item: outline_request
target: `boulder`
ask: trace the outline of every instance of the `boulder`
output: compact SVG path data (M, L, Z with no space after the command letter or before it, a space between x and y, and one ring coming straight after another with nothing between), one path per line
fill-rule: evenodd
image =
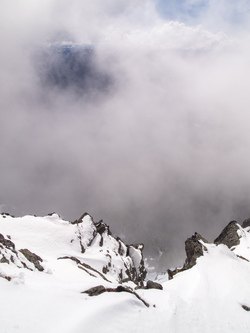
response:
M156 282L149 280L148 280L146 285L146 289L156 289L163 290L163 289L162 285Z
M223 230L219 236L214 240L214 242L216 245L220 244L224 244L230 248L239 244L240 242L240 237L237 232L239 230L239 226L237 222L235 221L231 221Z
M101 294L105 292L106 290L106 289L103 285L100 285L93 287L81 293L85 293L89 295L90 296L96 296Z

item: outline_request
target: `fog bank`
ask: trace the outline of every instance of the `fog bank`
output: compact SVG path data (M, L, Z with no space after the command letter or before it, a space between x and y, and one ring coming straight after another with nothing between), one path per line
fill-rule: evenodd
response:
M94 1L90 3L54 1L26 1L21 4L2 1L0 7L0 39L1 43L0 64L0 119L1 123L0 142L1 161L0 166L0 209L17 215L30 214L43 215L55 211L66 219L75 220L86 210L95 220L102 219L109 224L114 233L123 237L128 242L144 242L149 255L162 253L161 267L178 264L184 257L184 240L196 231L212 241L231 219L242 221L250 216L249 201L249 115L249 40L245 31L248 26L248 18L245 14L241 25L222 14L224 8L233 13L227 2L219 2L216 26L211 24L215 9L214 1L194 16L187 12L173 20L151 2L135 0L127 1ZM74 82L77 71L67 71L67 77L72 76L65 87L48 79L55 67L62 79L69 62L60 58L51 64L51 46L56 45L89 45L93 51L92 70L86 80L87 84L80 89ZM39 57L44 52L49 55L44 62ZM102 85L97 84L104 77L109 79ZM64 65L56 67L60 60Z

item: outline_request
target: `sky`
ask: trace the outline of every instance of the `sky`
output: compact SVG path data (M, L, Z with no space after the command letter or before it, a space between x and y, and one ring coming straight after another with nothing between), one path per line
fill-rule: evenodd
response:
M250 216L249 195L250 178L249 171L249 74L249 5L247 1L203 1L189 0L185 1L95 0L88 3L77 0L70 1L46 0L42 2L36 0L12 1L2 0L0 6L0 98L0 155L0 208L17 216L28 214L44 215L55 211L65 219L76 220L86 211L97 221L102 219L111 226L111 230L129 243L141 241L152 255L161 255L161 267L184 260L184 240L196 231L212 241L230 220L235 219L241 222ZM97 72L109 82L103 89L91 81L88 90L79 90L75 84L62 88L45 82L51 71L50 57L48 63L41 61L40 55L49 51L51 43L73 42L77 45L90 45L94 50L94 62ZM59 69L64 74L62 65Z

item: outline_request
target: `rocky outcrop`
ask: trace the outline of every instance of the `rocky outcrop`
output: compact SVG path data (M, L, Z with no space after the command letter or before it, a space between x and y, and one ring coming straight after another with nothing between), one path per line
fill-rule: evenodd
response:
M172 279L174 275L178 273L191 268L196 264L196 260L201 256L203 255L203 251L207 249L206 248L204 244L209 242L199 234L195 232L196 233L185 241L185 249L187 258L186 259L184 264L182 268L175 268L174 270L170 270L170 269L166 272L168 272L169 279Z
M11 241L9 240L11 239L6 239L1 233L0 236L0 242L2 245L8 249L15 250L15 244Z
M133 295L138 299L147 307L151 306L135 292L132 288L121 285L120 285L115 288L106 288L102 285L99 285L82 292L83 293L87 294L90 296L97 296L105 292L115 292L119 293L121 292L125 292L129 293Z
M43 259L39 256L34 253L33 253L27 249L21 249L20 251L26 258L28 260L32 263L33 263L36 268L40 271L43 271L44 269L42 265L39 263L43 261Z
M105 281L110 282L106 277L105 275L100 272L96 269L74 257L70 256L72 257L64 256L66 257L59 257L58 260L65 259L69 259L73 261L77 264L78 268L79 268L83 270L89 274L91 276L96 277L100 277L104 279Z
M43 259L34 253L33 253L27 249L16 250L16 246L15 245L11 240L6 238L1 234L0 235L0 263L3 264L7 264L17 268L24 268L33 271L37 269L42 272L44 269L40 263L44 260ZM6 278L9 282L11 280L11 276L4 274L4 270L1 271L0 277Z
M61 219L57 214L53 213L43 217L27 216L27 223L31 223L31 229L33 228L32 224L38 219L39 223L44 225L44 231L48 226L48 230L61 230L67 227L70 234L70 240L66 245L69 251L68 256L63 247L61 252L66 254L62 256L58 255L55 259L66 259L74 261L78 268L84 271L91 276L101 278L107 282L115 281L121 283L131 281L138 285L143 285L147 272L144 264L143 255L143 244L127 245L119 238L115 238L112 234L108 225L101 220L96 223L88 213L84 213L80 218L73 222L69 222ZM8 264L13 265L17 268L25 268L31 270L38 270L41 272L45 270L43 266L43 259L28 246L17 250L15 245L10 236L0 235L0 264ZM22 224L21 218L13 218L9 215L4 214L0 218L5 219L4 224L9 219L11 224L20 221ZM55 234L55 242L56 252L60 247L60 239L57 239ZM49 259L45 258L46 260L46 272L49 268L47 264ZM46 244L46 237L41 243ZM53 235L51 235L51 240L53 245ZM6 272L9 270L4 265ZM41 234L41 237L46 236Z
M205 244L209 242L196 232L192 237L188 238L185 243L185 248L187 257L184 264L183 268L176 268L173 270L168 270L169 279L172 279L176 274L192 267L196 264L196 259L203 255L204 250L206 250L206 246ZM216 245L225 244L229 249L234 250L240 242L241 235L243 231L239 224L235 221L231 221L222 231L220 235L214 240L214 244ZM243 222L243 228L250 226L250 218ZM238 254L236 254L237 257L246 261L249 260Z
M194 234L194 235L189 238L185 241L185 249L187 257L185 262L184 267L186 269L193 267L196 263L197 258L198 258L203 255L204 248L205 249L206 249L203 243L208 243L208 241L199 234L197 233Z
M223 230L219 236L214 240L214 242L216 245L220 244L224 244L229 247L227 248L232 248L233 246L237 246L240 242L240 237L237 232L239 229L240 228L237 222L235 221L231 221Z
M146 289L154 289L163 290L163 286L159 283L149 280L148 280L146 284Z
M77 225L77 237L78 237L81 249L81 253L83 253L86 251L87 247L91 245L91 243L95 237L97 232L96 229L92 216L86 213L84 213L79 219L71 223Z
M2 215L3 218L7 218L5 217L10 216L14 218L14 216L8 213L2 212L0 215Z
M19 271L19 268L23 268L33 271L37 270L41 272L52 272L47 261L51 254L46 250L47 230L49 235L50 247L57 253L53 259L70 260L80 269L85 272L82 276L90 276L95 278L102 279L103 283L113 283L126 284L126 282L132 282L136 284L136 288L149 289L163 289L159 283L151 281L145 282L147 272L144 264L143 253L144 245L139 243L127 245L119 238L115 238L112 234L108 225L101 220L96 223L88 213L84 213L80 218L73 222L69 222L61 219L57 214L53 213L43 217L34 217L28 216L24 220L25 230L33 229L33 235L30 243L29 238L25 238L29 245L23 244L22 249L17 249L14 240L21 238L13 233L13 236L7 226L9 222L17 226L18 233L22 222L22 218L14 218L5 214L0 217L3 224L2 234L0 234L0 261L2 272L6 272L6 276L2 273L2 277L9 278L8 272L13 271L13 267L9 270L7 265L14 265L16 269L15 272ZM198 258L202 256L209 248L208 241L199 234L195 233L185 241L186 258L183 267L168 270L169 279L171 279L178 273L191 268L196 264ZM236 221L231 221L214 241L216 245L223 244L229 247L235 254L238 258L248 261L241 252L236 249L241 237L247 237L248 233L248 229L244 230L238 225ZM33 225L35 219L38 219L39 225L43 225L44 235L37 232ZM42 244L41 249L44 260L36 253L38 248L37 243ZM244 223L246 226L249 222L248 218ZM57 229L63 237L57 235ZM37 237L36 241L32 238ZM59 248L62 243L62 249Z
M250 218L246 219L242 224L242 226L243 228L250 227Z
M106 292L106 288L102 285L98 285L98 286L93 287L81 293L85 293L89 295L90 296L97 296L105 292Z
M79 219L71 223L77 226L77 237L78 237L82 253L88 252L92 249L99 249L103 256L104 262L102 273L105 275L117 276L118 282L123 282L132 281L139 285L142 285L147 273L144 263L142 251L143 253L144 244L127 245L119 238L114 238L108 225L101 220L98 222L94 222L93 218L88 213L84 213ZM121 263L119 269L114 263L119 259Z

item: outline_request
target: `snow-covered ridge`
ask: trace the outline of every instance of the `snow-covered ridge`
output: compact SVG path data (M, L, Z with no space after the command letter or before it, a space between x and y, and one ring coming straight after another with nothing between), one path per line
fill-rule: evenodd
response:
M46 273L51 273L56 261L64 259L70 260L91 276L96 276L100 277L106 281L115 281L119 283L130 281L140 285L146 276L142 254L143 244L126 246L121 239L113 237L107 225L102 221L94 222L92 217L86 213L79 219L74 222L64 221L55 213L44 217L27 216L16 218L6 214L0 215L0 263L4 264L1 269L0 274L10 280L18 274L21 268L23 273L28 269L33 271L37 269Z
M108 226L103 221L95 222L89 214L83 214L78 220L71 222L62 220L56 213L43 217L27 216L16 218L3 213L0 217L0 285L2 305L0 327L2 332L13 333L17 331L24 333L38 333L51 332L70 333L91 332L95 333L116 332L159 332L164 331L180 333L211 332L236 333L248 333L250 325L250 220L246 220L242 227L235 221L230 222L212 244L197 233L187 239L185 245L187 257L182 268L170 270L155 281L147 281L142 253L143 245L126 245L121 239L113 237Z

